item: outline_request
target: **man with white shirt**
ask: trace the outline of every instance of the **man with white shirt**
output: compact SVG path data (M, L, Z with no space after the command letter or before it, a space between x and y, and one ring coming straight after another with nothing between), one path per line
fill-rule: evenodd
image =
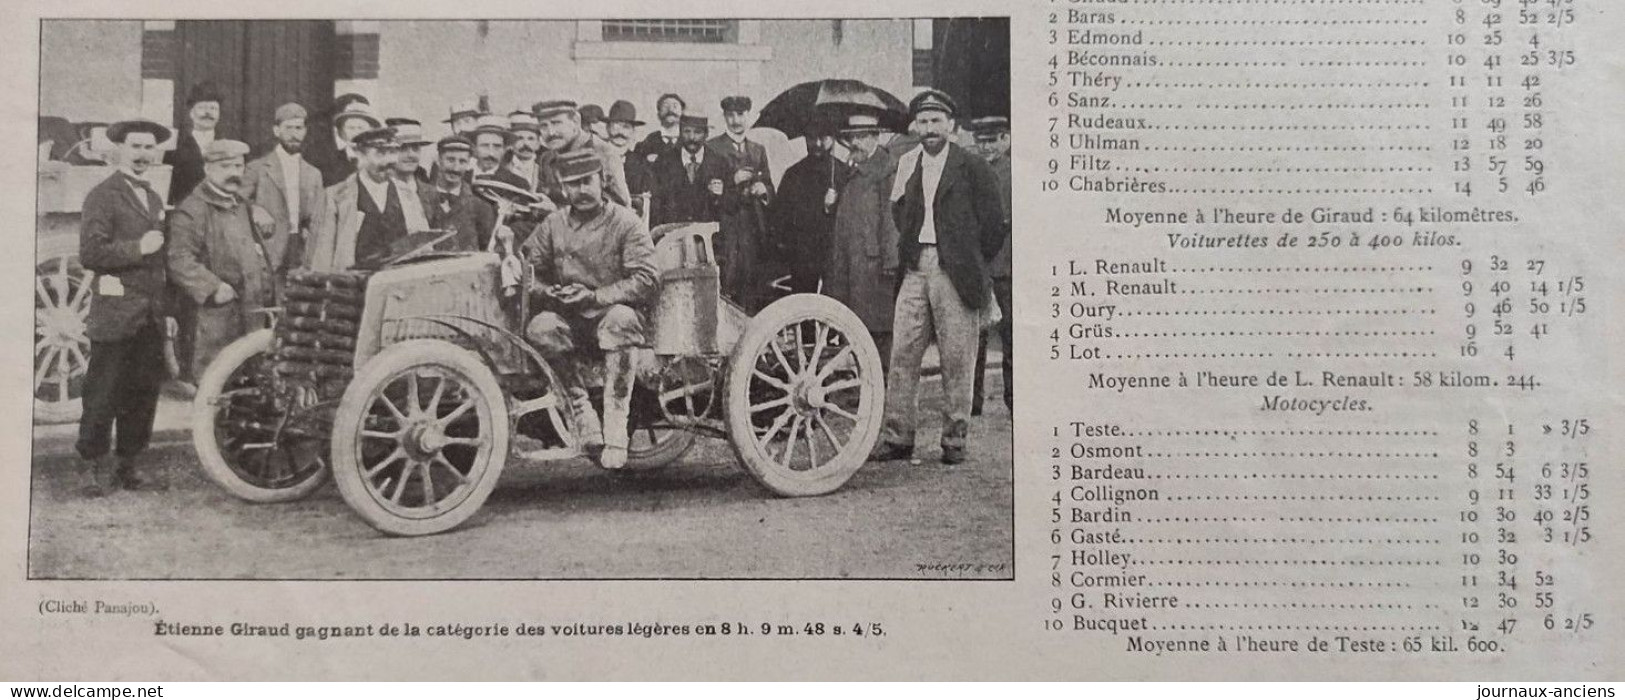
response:
M505 169L517 176L525 182L526 189L531 192L538 192L541 181L537 155L541 148L541 126L532 113L519 111L510 115L510 131L513 137L512 146Z
M322 176L319 170L305 158L305 143L307 136L307 111L299 104L289 103L276 108L272 130L276 145L267 153L249 163L243 178L241 198L255 207L256 229L269 232L265 245L274 271L279 273L303 264L303 244L315 223L321 219L323 200Z
M658 158L665 153L676 150L679 144L682 117L686 114L686 103L682 97L674 93L662 94L656 104L657 124L658 128L652 131L634 147L630 157L638 159L652 167Z
M720 219L726 182L730 174L725 159L708 147L709 123L707 117L686 115L681 118L680 140L678 149L665 152L655 163L651 178L653 185L650 220L652 226L678 222L714 222Z
M881 442L869 458L873 461L908 459L914 452L921 364L926 348L934 342L939 350L944 398L942 405L941 460L945 465L964 462L978 339L993 303L989 264L1002 247L1007 230L998 179L986 161L951 142L957 109L952 98L938 90L926 90L910 102L911 127L921 138L920 146L901 155L891 193L893 219L899 232L898 249L902 278L894 308L892 348Z
M430 230L429 216L414 186L409 194L390 177L399 149L393 129L383 127L361 133L353 139L351 147L357 155L357 171L326 191L323 216L310 241L309 268L325 271L375 268L388 259L396 246L411 234Z

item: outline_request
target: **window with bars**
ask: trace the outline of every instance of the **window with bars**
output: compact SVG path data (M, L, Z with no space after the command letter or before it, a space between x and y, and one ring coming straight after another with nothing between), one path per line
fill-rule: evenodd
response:
M737 42L738 24L736 20L687 19L683 20L607 20L602 22L602 40L607 41L663 42L720 44Z

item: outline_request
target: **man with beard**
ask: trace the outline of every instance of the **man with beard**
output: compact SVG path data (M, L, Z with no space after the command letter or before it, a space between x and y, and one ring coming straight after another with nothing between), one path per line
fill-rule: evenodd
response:
M1012 408L1013 361L1012 272L1012 236L1007 232L1004 244L990 266L995 299L1001 312L1001 318L994 326L1000 340L1002 353L1001 374L1003 385L1003 399L1007 409ZM975 142L980 154L988 161L999 181L1007 230L1011 224L1011 165L1009 157L1010 135L1008 118L1002 117L984 117L972 121ZM972 415L980 415L982 411L986 356L987 334L984 330L981 337L975 373L975 385L973 393Z
M429 212L429 222L432 229L457 232L448 243L439 247L446 250L483 250L495 226L495 211L493 205L474 194L466 176L472 166L473 144L462 136L449 136L437 142L436 180L425 192L422 200Z
M651 224L655 226L677 222L718 221L722 208L721 203L729 173L724 158L710 151L706 143L709 127L707 118L699 116L683 116L681 120L679 148L661 154L654 166L652 174Z
M531 293L541 311L527 323L526 336L545 353L562 361L567 392L577 411L579 437L589 455L601 447L598 463L606 469L619 469L626 464L628 442L627 422L634 375L634 349L648 346L644 321L660 284L648 230L630 209L605 199L606 188L600 179L602 164L596 151L580 150L563 155L554 165L568 206L548 216L523 245L524 257L536 272ZM599 356L603 361L604 401L601 426L586 391L582 375Z
M767 154L762 144L749 140L746 135L752 103L748 96L729 96L721 100L726 132L708 141L710 148L725 160L728 177L725 184L719 230L718 256L721 267L721 283L724 293L743 304L752 313L761 307L767 294L767 281L758 268L759 249L768 235L766 213L773 196L773 186Z
M993 303L988 264L1003 245L1006 230L998 179L985 161L950 142L957 108L951 98L938 90L926 90L911 100L909 112L922 144L901 156L890 199L899 237L899 260L903 275L893 313L893 342L881 442L869 458L874 461L902 460L912 456L916 432L921 361L927 347L934 341L940 353L943 396L940 460L946 465L964 462L978 336Z
M272 279L275 270L267 247L256 234L249 210L251 206L241 195L248 145L233 140L217 140L204 150L206 180L172 213L167 251L169 277L198 309L191 377L199 375L225 346L255 329L265 327L267 318L255 311L274 305Z
M327 160L316 164L323 174L324 187L332 187L355 173L357 156L353 146L355 137L361 133L380 128L383 124L371 111L364 98L357 97L360 101L351 102L345 109L334 116L332 122L336 149Z
M164 155L163 162L172 167L167 203L175 205L182 201L203 178L204 162L201 151L216 139L216 129L220 116L220 95L211 83L200 83L193 86L187 98L189 130L183 131L177 136L174 149Z
M631 206L623 168L613 146L582 127L580 114L575 102L568 100L550 100L536 103L532 109L540 123L542 142L548 150L539 157L540 180L543 184L538 190L560 207L568 205L558 172L558 164L565 153L587 150L596 154L600 165L600 178L608 200L623 206Z
M310 242L309 267L321 271L375 268L390 257L393 250L411 234L429 230L428 213L421 206L409 207L403 205L406 199L390 174L399 151L392 128L383 127L358 134L352 142L352 148L357 154L357 171L327 191L321 219Z
M306 110L298 104L288 103L276 109L272 131L276 143L269 152L249 163L243 177L240 198L251 204L257 230L270 232L265 244L273 270L280 273L302 263L303 245L314 223L320 220L324 201L321 173L301 155L307 132Z
M658 129L648 134L634 149L631 156L648 164L652 167L660 156L667 152L676 150L680 139L681 120L686 111L686 102L676 93L668 93L661 96L656 102L656 110Z
M831 256L831 233L835 223L840 193L851 176L852 168L831 155L836 140L831 129L821 126L804 135L809 154L786 170L771 209L771 237L767 252L778 263L777 268L791 274L790 286L794 292L818 292Z
M84 379L83 410L76 446L89 479L83 495L94 497L104 494L101 472L110 450L117 456L111 485L132 490L147 484L135 474L135 459L149 443L161 381L165 374L163 353L164 303L168 295L163 226L164 200L145 179L146 172L158 158L157 145L171 137L168 128L143 120L118 122L108 127L107 136L117 147L118 169L88 192L82 210L79 256L82 266L95 274L85 329L90 342L88 364ZM118 441L112 445L115 427Z

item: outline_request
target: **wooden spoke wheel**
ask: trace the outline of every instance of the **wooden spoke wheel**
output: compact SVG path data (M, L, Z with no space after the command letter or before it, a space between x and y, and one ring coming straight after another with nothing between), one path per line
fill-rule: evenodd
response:
M220 352L200 377L192 415L193 446L205 476L235 497L258 503L285 502L305 498L327 480L326 443L319 437L299 434L288 429L286 407L281 407L264 384L262 366L272 346L273 332L264 328L234 341Z
M52 237L41 242L35 276L34 393L34 421L41 423L61 423L77 421L82 413L82 398L89 353L89 340L86 334L86 321L93 291L93 274L79 264L75 237Z
M339 403L333 424L332 461L335 480L344 499L370 525L391 535L428 535L452 529L476 513L494 488L508 455L510 422L505 398L497 379L475 354L443 340L419 339L394 344L366 363L351 381Z
M726 386L726 422L730 439L743 467L760 483L781 497L828 494L844 485L863 464L878 439L884 408L884 391L880 357L870 334L857 316L839 302L821 295L800 294L778 299L750 320L729 361Z

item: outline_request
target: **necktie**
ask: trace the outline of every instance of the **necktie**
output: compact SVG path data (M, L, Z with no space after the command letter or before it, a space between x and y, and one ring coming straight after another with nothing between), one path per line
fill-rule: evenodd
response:
M686 165L686 170L688 182L693 185L697 174L698 160L690 156Z
M150 214L152 209L151 198L156 196L156 192L147 180L136 178L131 178L133 184L135 185L137 197L144 211Z

